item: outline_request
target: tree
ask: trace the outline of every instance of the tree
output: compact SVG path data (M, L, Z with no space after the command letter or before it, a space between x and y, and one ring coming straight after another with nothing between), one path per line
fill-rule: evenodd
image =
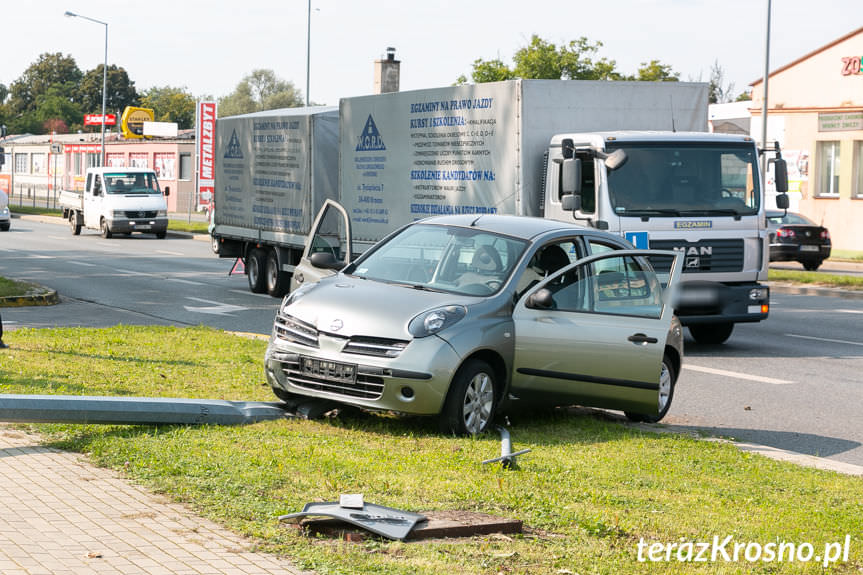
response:
M61 133L65 133L71 125L80 126L83 120L83 115L80 105L70 100L60 86L53 86L37 98L36 108L32 113L33 119L38 122L38 131L45 133L55 130Z
M264 69L256 69L242 79L232 93L219 99L219 116L227 116L279 108L303 106L304 102L302 95L291 82L280 79L272 70Z
M708 91L709 99L709 103L725 103L731 101L735 83L731 82L725 85L725 72L716 59L710 69L710 77Z
M196 99L184 86L180 88L165 86L163 87L153 87L146 91L140 101L143 107L153 109L155 121L164 122L176 122L179 130L193 128L195 121Z
M515 79L515 72L511 69L499 59L484 61L478 58L473 64L472 79L474 83L479 83L494 82ZM457 80L456 84L461 85L468 83L466 76L462 75Z
M130 80L125 69L112 64L108 66L106 81L106 113L112 113L121 114L125 107L138 105L139 97L134 82ZM87 72L82 79L79 91L79 100L84 113L101 113L102 105L103 73L104 64L100 64L95 68Z
M84 76L71 56L64 56L60 53L43 53L35 63L31 64L18 80L12 83L10 90L11 96L9 104L12 112L16 114L24 114L35 111L39 97L44 95L53 87L60 88L58 93L71 102L78 101L78 86Z
M652 60L646 63L643 62L638 70L637 75L634 79L640 81L679 81L679 73L673 72L671 66L662 64L657 60Z

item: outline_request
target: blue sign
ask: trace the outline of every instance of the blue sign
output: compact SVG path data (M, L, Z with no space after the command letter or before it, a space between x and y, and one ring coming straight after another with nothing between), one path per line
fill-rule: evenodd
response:
M376 151L381 151L386 150L383 140L371 115L370 114L361 134L358 139L355 151L361 152Z
M636 249L648 249L649 245L648 236L648 232L625 232L625 239L632 243Z

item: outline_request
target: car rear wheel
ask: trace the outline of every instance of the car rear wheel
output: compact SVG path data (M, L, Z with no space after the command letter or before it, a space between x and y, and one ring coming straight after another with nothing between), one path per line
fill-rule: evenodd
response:
M460 435L476 435L486 430L492 421L497 401L497 378L492 368L487 362L477 359L471 359L460 368L454 377L441 414L440 425L442 432Z
M668 355L664 355L662 363L659 383L658 402L658 414L654 415L642 414L630 412L625 412L626 417L632 421L654 423L659 422L667 413L672 403L677 376L673 363Z
M265 253L263 249L251 249L248 256L247 269L249 289L253 293L264 293L266 290L265 265Z
M806 260L800 261L806 271L816 271L821 265L823 260L816 259L814 260Z
M734 323L718 323L714 324L693 325L689 326L689 330L694 339L701 344L720 344L725 342L730 336L734 327Z

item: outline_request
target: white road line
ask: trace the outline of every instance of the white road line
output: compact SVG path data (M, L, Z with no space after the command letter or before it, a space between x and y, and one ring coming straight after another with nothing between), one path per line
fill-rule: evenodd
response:
M70 260L69 263L76 265L87 267L99 267L97 266L99 265L90 263L77 261Z
M190 285L207 285L203 283L195 281L188 280L177 278L166 278L166 281L170 281L175 282L182 283Z
M717 369L685 363L683 367L685 370L689 370L727 377L777 385L782 385L796 383L791 381L761 376L738 372Z
M152 274L150 274L144 273L133 270L128 270L116 268L113 271L118 272L123 274L134 275L147 276Z
M863 346L863 342L857 342L845 340L834 339L817 337L793 334L784 334L788 337L818 341L832 343L836 343L859 346Z
M182 256L186 254L184 254L179 252L160 250L156 250L156 253L175 256Z
M833 312L838 313L859 314L863 314L863 310L840 309L839 309L835 310L832 310Z

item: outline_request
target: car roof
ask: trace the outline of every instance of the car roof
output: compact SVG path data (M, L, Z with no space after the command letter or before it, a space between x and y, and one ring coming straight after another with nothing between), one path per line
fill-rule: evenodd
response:
M511 236L529 240L539 235L556 231L595 232L595 230L574 222L570 223L535 217L489 214L474 215L450 215L430 217L416 222L440 225L467 227Z

